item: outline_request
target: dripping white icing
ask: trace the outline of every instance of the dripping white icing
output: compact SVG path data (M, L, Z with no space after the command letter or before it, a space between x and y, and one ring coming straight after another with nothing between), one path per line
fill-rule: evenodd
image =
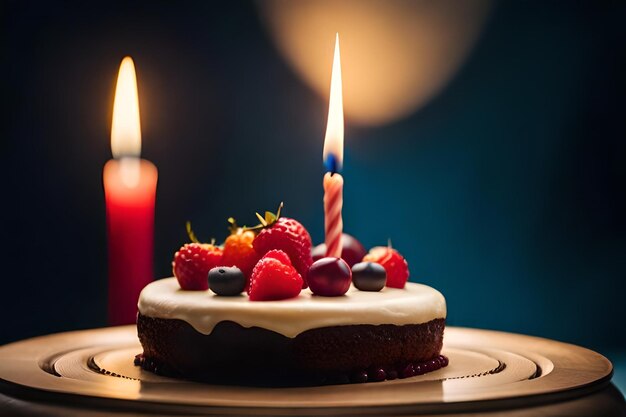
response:
M233 321L244 327L259 327L271 330L291 338L307 330L320 327L362 324L370 324L374 325L387 324L399 325L424 323L434 319L446 317L446 304L443 295L438 291L428 286L414 283L407 283L405 289L384 288L381 292L363 292L352 287L344 297L323 297L315 296L308 290L303 290L299 296L289 300L252 302L244 295L237 297L217 297L210 291L182 291L174 277L153 282L144 288L139 298L138 307L141 314L148 317L168 319L179 319L188 323L200 333L209 334L217 323L224 321Z

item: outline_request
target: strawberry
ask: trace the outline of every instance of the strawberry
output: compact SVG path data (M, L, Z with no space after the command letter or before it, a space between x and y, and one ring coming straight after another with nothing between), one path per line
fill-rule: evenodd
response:
M283 206L282 202L276 214L265 212L265 219L257 213L257 216L262 223L253 229L261 229L253 242L253 246L258 255L262 256L272 249L278 249L284 251L289 257L293 266L298 272L303 279L303 288L307 288L306 277L309 269L312 263L311 251L312 245L312 241L308 232L300 222L290 218L280 217L280 213Z
M249 297L251 301L261 301L280 300L292 298L298 296L303 286L303 281L301 276L291 264L289 256L284 252L280 250L270 250L258 261L253 270L248 291Z
M386 270L387 276L386 286L396 288L404 288L409 276L408 264L404 257L396 250L390 247L373 247L363 259L364 262L374 262L383 266Z
M222 264L222 249L211 244L194 243L184 244L175 254L172 264L174 274L183 290L208 290L208 271L213 268Z
M250 276L255 265L260 257L254 249L252 244L255 237L254 231L237 227L234 219L230 218L229 221L231 224L231 235L225 240L224 244L222 264L225 266L236 266L241 270L247 279L246 289L249 283Z

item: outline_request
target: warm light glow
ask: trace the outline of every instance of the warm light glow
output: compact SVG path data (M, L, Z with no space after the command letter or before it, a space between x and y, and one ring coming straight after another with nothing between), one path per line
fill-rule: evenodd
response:
M344 113L347 120L357 125L382 125L396 121L413 113L430 100L446 85L467 58L480 33L492 4L493 0L410 0L265 0L255 2L278 50L302 80L322 97L327 98L329 78L328 63L332 58L329 40L337 32L341 33L342 49Z
M141 159L136 157L124 157L119 159L119 173L123 183L129 188L133 188L137 186L140 182L141 170Z
M140 119L137 86L135 68L132 58L126 56L121 63L118 76L113 109L113 113L111 133L111 147L114 158L123 158L127 157L136 158L140 157L141 147L141 136Z
M342 86L341 67L339 41L339 35L336 33L336 39L332 69L328 118L323 151L323 160L329 166L329 170L336 172L341 171L343 160L344 124Z

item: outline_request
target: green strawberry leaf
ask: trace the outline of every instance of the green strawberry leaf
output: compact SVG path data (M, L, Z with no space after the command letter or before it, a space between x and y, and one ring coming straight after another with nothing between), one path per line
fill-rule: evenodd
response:
M273 224L277 219L276 215L275 214L268 211L266 211L265 214L265 220L267 224Z
M263 227L267 227L268 223L267 222L259 213L255 213L255 214Z
M197 238L191 227L191 222L189 221L186 222L186 227L187 233L190 239L193 243L200 243L200 242Z
M265 228L269 227L276 223L280 217L283 206L283 202L281 202L279 206L276 214L266 211L264 217L257 212L255 214L260 223L260 224L252 227L248 227L244 226L242 230L249 230L256 231Z

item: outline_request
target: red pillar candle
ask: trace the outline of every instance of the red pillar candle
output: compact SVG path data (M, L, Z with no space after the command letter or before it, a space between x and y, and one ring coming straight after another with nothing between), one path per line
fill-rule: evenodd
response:
M339 39L337 33L332 69L328 121L324 144L323 159L328 170L323 179L324 195L325 229L326 256L335 257L341 257L342 251L342 235L343 225L342 216L343 194L343 178L339 173L342 167L343 159L343 145L344 135L343 112L341 67L340 60Z
M121 64L116 88L111 135L111 146L114 159L107 162L103 171L108 239L109 278L108 301L108 318L110 326L135 323L139 293L153 278L153 256L154 208L158 173L156 167L150 162L139 158L141 147L141 135L137 88L134 64L130 57L125 57Z

